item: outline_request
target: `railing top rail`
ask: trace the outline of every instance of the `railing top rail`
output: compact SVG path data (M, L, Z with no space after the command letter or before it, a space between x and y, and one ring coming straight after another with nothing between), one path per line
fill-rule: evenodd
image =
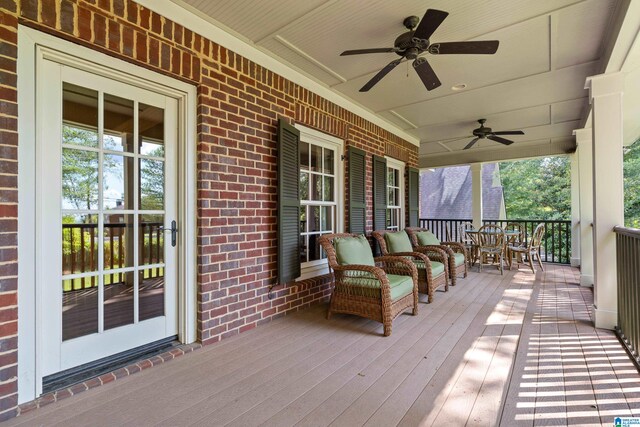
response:
M66 223L62 224L62 228L97 228L99 224L91 223ZM106 228L124 228L128 224L120 223L105 223L104 226ZM140 226L160 226L164 224L161 222L140 222Z
M614 228L614 232L618 234L625 235L630 237L639 238L640 240L640 229L624 227L622 226L615 226Z
M572 220L550 220L528 219L483 219L483 221L508 222L526 222L547 223L570 223ZM421 221L473 221L470 218L466 219L459 219L437 218L420 218Z

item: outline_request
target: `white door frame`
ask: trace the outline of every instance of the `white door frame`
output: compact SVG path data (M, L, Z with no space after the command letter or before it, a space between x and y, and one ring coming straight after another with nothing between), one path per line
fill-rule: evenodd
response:
M178 189L177 193L180 240L178 251L178 333L180 342L189 343L196 341L196 305L197 301L196 264L196 87L191 85L75 44L54 37L27 27L18 25L18 125L19 139L18 154L19 158L18 187L19 192L18 215L18 391L18 402L23 403L34 399L42 393L41 357L43 357L42 342L38 327L42 302L38 299L41 295L37 287L39 280L36 262L43 255L37 253L36 238L41 236L37 214L42 194L37 194L38 160L42 161L41 156L35 156L38 151L37 129L32 125L37 122L36 99L41 88L36 86L37 78L36 64L42 59L46 59L159 93L177 100L179 107L179 123L177 147Z

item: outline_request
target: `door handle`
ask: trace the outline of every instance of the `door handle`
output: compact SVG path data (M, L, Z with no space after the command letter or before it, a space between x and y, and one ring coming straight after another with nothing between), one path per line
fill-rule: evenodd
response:
M169 229L163 226L160 227L160 230L166 232L171 232L171 246L175 248L177 241L177 234L178 230L177 228L177 224L175 220L172 220L171 224L171 228Z

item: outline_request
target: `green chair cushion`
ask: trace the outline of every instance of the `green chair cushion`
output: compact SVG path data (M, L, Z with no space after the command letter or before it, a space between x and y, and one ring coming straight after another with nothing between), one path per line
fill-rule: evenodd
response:
M346 237L336 238L333 243L336 251L337 260L340 265L362 265L375 266L375 263L369 242L364 235L362 235L355 237Z
M397 232L389 233L384 233L385 242L387 246L387 249L390 254L402 252L413 252L413 248L411 242L405 230Z
M464 254L460 253L455 253L454 255L455 265L456 267L464 264L465 263L465 259Z
M398 275L388 274L387 276L389 280L390 284L390 292L392 300L396 300L409 294L413 293L413 281L411 276Z
M440 241L432 232L428 231L423 231L419 232L416 232L417 241L419 246L434 245L440 245L441 243Z
M360 295L371 298L380 298L380 282L375 278L368 274L359 273L359 275L348 276L344 279L344 283L350 286L357 286L357 290L352 288L351 292ZM413 281L411 276L387 274L390 285L390 291L391 299L394 300L405 296L413 292Z
M430 261L432 270L432 277L436 277L443 273L445 269L445 267L443 263L435 261ZM424 261L420 260L414 260L414 262L416 266L416 268L420 269L424 269L425 268Z

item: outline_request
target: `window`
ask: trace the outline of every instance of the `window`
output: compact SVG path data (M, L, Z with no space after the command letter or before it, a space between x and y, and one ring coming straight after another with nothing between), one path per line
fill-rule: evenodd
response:
M343 209L342 205L343 193L342 165L340 159L342 152L342 141L338 139L311 129L300 126L295 126L301 131L299 149L300 172L299 176L300 182L300 260L302 271L301 278L310 277L328 272L326 256L319 243L319 239L322 234L341 232L343 228Z
M404 163L391 158L387 158L387 199L386 222L386 230L398 231L404 229L404 217L403 213L404 199Z

